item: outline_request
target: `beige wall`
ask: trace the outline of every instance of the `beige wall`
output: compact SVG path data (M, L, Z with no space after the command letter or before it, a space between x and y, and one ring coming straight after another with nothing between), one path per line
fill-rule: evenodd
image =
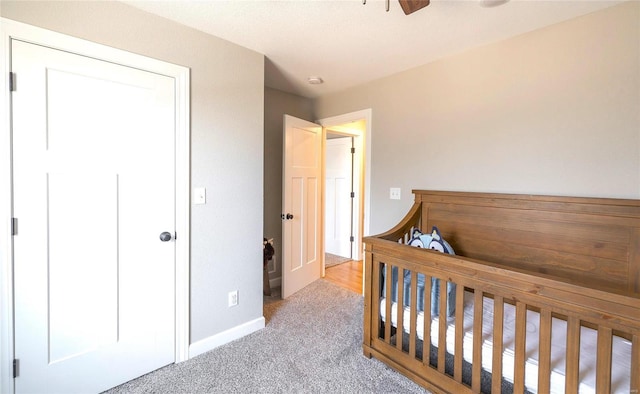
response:
M282 206L282 180L283 148L283 116L286 114L313 122L311 100L295 95L269 88L265 88L264 149L264 183L265 187L264 200L264 233L265 237L274 239L276 264L275 265L276 271L270 274L271 279L281 278L282 234L282 221L280 217Z
M504 41L467 51L457 55L339 93L322 97L313 101L316 119L372 107L371 233L385 231L399 221L411 205L411 189L432 189L632 198L640 198L640 2L630 2ZM389 187L402 187L402 201L389 200Z
M263 228L263 159L264 57L260 54L117 2L12 2L2 0L1 16L188 67L191 71L191 186L207 187L207 204L192 206L191 229L191 343L207 338L239 325L262 317L262 294L261 247ZM227 308L227 292L239 289L239 306Z

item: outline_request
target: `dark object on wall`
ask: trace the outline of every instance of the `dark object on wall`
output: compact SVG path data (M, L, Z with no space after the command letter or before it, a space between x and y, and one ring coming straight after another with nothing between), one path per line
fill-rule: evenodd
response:
M408 15L429 5L429 0L399 0L401 7L406 15Z

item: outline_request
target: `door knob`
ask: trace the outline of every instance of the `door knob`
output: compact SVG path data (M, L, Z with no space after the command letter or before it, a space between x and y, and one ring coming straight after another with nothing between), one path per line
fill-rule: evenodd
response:
M281 219L284 220L289 220L293 219L294 216L292 214L288 213L285 216L284 212L282 215L281 213Z
M172 237L171 233L167 232L162 232L159 237L162 242L166 242L171 240L172 238Z

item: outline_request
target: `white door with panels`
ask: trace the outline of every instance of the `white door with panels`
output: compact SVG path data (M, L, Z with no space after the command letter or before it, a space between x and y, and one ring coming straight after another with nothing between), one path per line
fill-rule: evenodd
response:
M352 220L352 208L354 195L353 182L353 137L332 138L326 141L325 154L325 252L344 257L351 258L353 229Z
M322 182L322 126L287 115L284 115L283 183L283 199L282 218L283 222L282 281L282 297L286 298L321 277L323 249L322 240Z
M175 159L175 83L173 78L33 44L11 40L11 68L15 76L15 91L11 92L12 106L14 216L17 220L17 232L14 238L14 264L15 356L19 364L15 392L99 392L171 363L175 360Z

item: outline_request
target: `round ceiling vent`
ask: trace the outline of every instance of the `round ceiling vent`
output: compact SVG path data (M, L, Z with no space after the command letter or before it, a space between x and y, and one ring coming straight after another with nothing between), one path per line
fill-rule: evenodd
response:
M479 2L480 6L485 7L495 7L499 6L508 2L510 0L479 0Z
M308 77L308 83L311 84L318 85L316 84L321 84L324 82L322 78L321 77L313 76L312 77Z

